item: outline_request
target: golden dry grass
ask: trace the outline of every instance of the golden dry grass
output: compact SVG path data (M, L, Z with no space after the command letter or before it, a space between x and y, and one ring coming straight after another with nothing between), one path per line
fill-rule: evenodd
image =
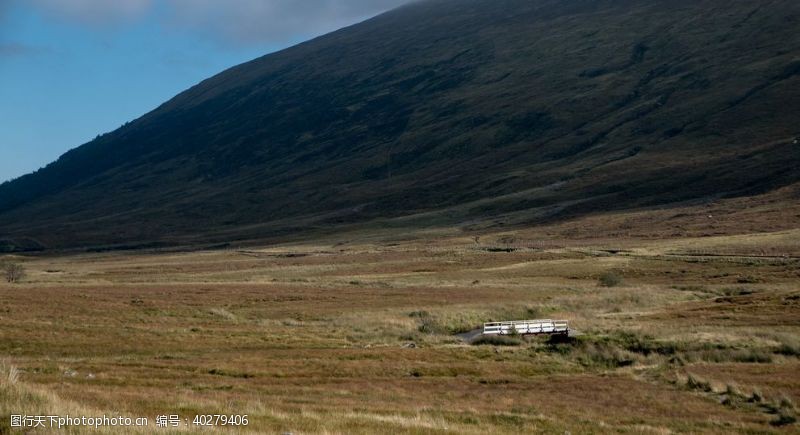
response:
M775 426L777 411L744 403L720 403L720 389L731 383L749 391L759 390L769 400L799 397L800 280L791 231L771 234L721 238L624 241L624 245L596 242L500 251L491 249L502 236L487 236L485 244L460 238L388 243L323 244L193 253L103 254L23 258L29 277L20 285L0 285L0 356L6 359L0 391L0 417L14 413L120 413L154 419L157 414L249 414L250 424L244 433L559 433L792 432L796 425ZM538 338L516 347L471 346L455 336L486 321L546 316L567 319L583 334L570 343L550 343ZM625 278L622 287L598 287L598 277L611 269ZM686 384L690 374L720 386L707 392ZM11 365L17 368L15 383L7 380ZM756 253L761 245L769 248L768 259Z

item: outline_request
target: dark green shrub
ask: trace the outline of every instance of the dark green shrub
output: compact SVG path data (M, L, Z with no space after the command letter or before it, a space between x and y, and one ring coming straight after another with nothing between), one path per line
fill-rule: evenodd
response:
M604 287L615 287L623 285L623 277L616 272L612 271L609 271L604 273L599 277L598 284Z

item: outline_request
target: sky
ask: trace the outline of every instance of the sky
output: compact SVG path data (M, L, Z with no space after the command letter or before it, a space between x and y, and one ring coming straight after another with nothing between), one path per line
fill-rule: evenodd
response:
M61 154L146 113L185 89L229 67L362 20L402 4L408 0L0 0L0 182L29 173L57 159Z

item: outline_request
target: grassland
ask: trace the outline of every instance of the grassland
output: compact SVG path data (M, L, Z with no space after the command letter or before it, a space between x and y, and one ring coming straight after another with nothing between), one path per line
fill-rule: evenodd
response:
M797 433L796 405L800 399L800 231L789 230L767 233L672 239L603 238L541 241L526 231L470 237L408 237L407 242L349 241L198 252L121 253L20 257L28 272L23 284L0 284L0 433L9 432L9 413L148 416L152 421L158 414L249 414L249 428L220 431L238 433L708 433ZM510 346L472 345L456 336L486 321L541 317L569 319L578 334L569 340L528 339ZM598 286L598 278L611 271L623 279L614 287Z

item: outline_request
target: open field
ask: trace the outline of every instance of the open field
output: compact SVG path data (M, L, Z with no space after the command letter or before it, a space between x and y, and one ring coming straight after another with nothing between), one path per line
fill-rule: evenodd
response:
M153 421L158 414L249 414L250 426L241 433L565 433L619 432L628 433L796 433L800 386L800 231L789 230L770 233L674 239L593 239L539 242L528 233L484 235L478 242L468 237L431 237L423 241L325 243L184 253L114 253L22 258L28 273L23 284L0 284L0 433L7 433L10 413L148 416ZM580 335L560 343L531 338L515 346L469 345L456 336L487 321L551 317L570 320ZM598 278L611 271L624 280L616 287L599 287Z

